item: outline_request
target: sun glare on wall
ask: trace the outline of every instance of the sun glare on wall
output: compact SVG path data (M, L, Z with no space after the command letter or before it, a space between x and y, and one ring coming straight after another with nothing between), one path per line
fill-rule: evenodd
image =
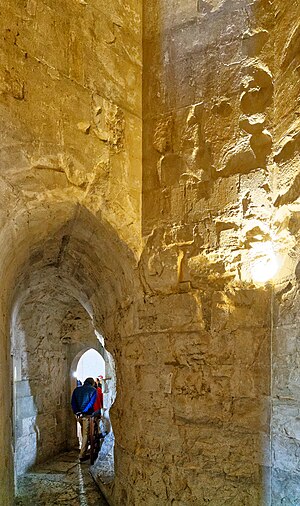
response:
M277 274L279 267L279 261L274 251L273 245L271 241L263 242L252 243L250 253L251 258L250 263L250 268L252 280L256 283L264 283L269 281Z

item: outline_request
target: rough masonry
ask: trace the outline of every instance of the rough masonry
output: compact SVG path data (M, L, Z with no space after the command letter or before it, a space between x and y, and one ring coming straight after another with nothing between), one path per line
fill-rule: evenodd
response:
M269 0L160 0L113 0L109 6L102 0L41 0L21 0L1 6L0 131L1 254L0 397L4 415L0 418L2 457L0 503L10 505L13 493L13 467L22 473L25 456L11 453L11 397L8 387L12 381L11 357L18 365L19 401L28 394L39 421L32 427L20 406L14 431L30 445L39 428L41 436L36 459L41 461L56 451L44 421L49 407L39 401L43 371L34 365L41 355L48 375L55 359L62 380L72 357L97 334L102 336L116 366L116 399L110 413L115 437L115 478L101 487L112 505L261 505L298 504L299 500L299 282L299 1ZM278 270L270 281L259 283L253 277L254 263L264 258L267 250L278 260ZM52 429L63 433L67 414L66 394L53 417ZM72 328L69 310L82 315L82 328Z

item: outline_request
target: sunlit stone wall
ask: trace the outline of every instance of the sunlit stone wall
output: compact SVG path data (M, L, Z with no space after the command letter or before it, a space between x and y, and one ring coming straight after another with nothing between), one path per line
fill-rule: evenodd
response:
M162 434L167 433L168 420L175 433L166 451L169 460L177 463L160 486L168 498L174 498L175 504L206 503L218 504L226 500L230 504L299 504L299 359L298 355L299 269L299 2L230 0L204 0L184 2L165 2L161 0L144 8L143 189L143 229L147 239L143 277L156 324L162 318L166 326L157 343L157 355L163 362L160 371L168 367L170 375L160 420ZM194 315L180 328L186 333L179 338L180 350L176 352L177 332L187 313L186 306ZM151 350L157 330L152 323ZM188 322L196 323L198 328L189 329ZM162 305L162 297L169 301L166 306Z
M1 25L1 71L0 76L2 149L1 154L2 174L13 184L22 185L22 195L30 200L35 193L46 191L54 196L59 190L71 193L94 212L101 211L134 248L138 248L139 236L141 153L139 141L141 134L141 20L139 2L131 0L126 2L114 1L108 10L104 0L93 2L70 0L62 3L57 0L44 0L39 2L33 1L7 2L2 6Z
M273 252L271 244L274 238L271 219L273 214L273 186L272 139L274 124L274 57L273 36L275 13L268 1L229 0L159 1L144 6L143 183L143 228L147 243L142 259L144 285L146 293L144 314L140 316L140 339L145 348L135 372L140 397L149 396L149 408L142 415L147 429L139 444L139 456L149 464L138 475L140 487L142 481L153 488L148 504L155 504L154 479L161 504L210 504L251 505L268 504L270 499L270 394L271 292L269 286L253 284L253 264L265 249Z

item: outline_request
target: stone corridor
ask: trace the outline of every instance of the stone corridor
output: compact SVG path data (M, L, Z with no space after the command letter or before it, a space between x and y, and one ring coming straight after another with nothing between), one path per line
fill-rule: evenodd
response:
M1 0L0 27L0 506L13 506L16 480L19 484L19 505L97 505L102 500L87 466L76 464L77 454L66 454L52 462L52 456L73 449L77 443L76 428L70 402L78 362L87 349L97 350L105 362L104 408L113 434L105 439L107 461L113 461L113 470L100 458L101 489L110 506L300 506L300 0L23 0Z
M89 463L78 464L78 451L74 451L62 454L54 459L38 466L23 476L18 479L18 491L14 506L52 506L56 505L75 506L108 506L108 504L95 483L89 471Z

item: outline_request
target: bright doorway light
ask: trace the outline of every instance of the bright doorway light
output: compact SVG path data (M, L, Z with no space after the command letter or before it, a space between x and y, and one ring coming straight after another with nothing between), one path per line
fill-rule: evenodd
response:
M105 363L103 358L95 349L90 349L85 352L80 359L78 363L76 371L74 376L83 383L86 378L91 377L95 378L101 375L105 378Z

